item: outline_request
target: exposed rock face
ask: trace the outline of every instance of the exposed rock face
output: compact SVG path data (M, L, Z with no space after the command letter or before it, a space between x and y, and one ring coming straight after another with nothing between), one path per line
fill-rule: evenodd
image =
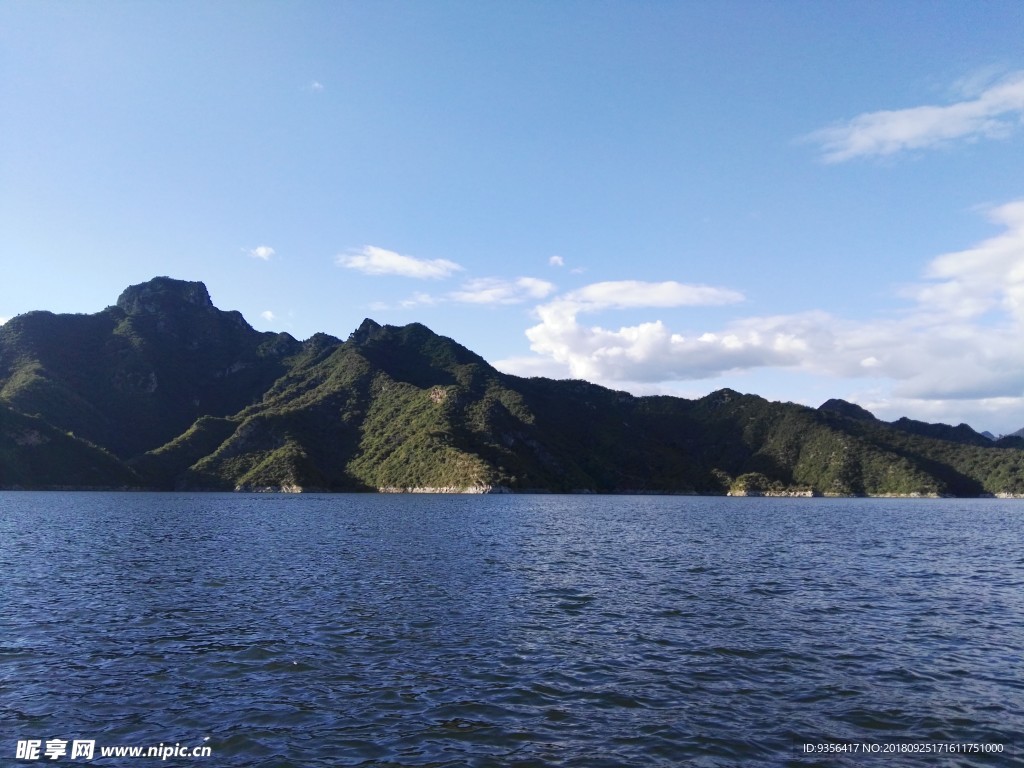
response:
M129 287L123 291L117 301L117 306L129 315L152 314L161 314L176 311L183 303L201 307L213 307L212 301L204 283L178 280L166 277L157 277L147 282Z

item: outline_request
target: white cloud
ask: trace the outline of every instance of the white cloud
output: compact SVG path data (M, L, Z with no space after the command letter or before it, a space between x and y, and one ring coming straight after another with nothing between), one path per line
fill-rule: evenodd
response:
M275 249L269 246L261 245L248 251L249 256L262 260L268 261L276 255Z
M499 278L478 278L467 280L459 289L438 296L422 292L417 292L393 305L383 302L378 302L371 307L380 310L401 308L406 309L424 306L434 306L451 302L484 305L509 305L540 300L551 294L555 289L554 285L546 281L530 277L521 277L513 280L507 280Z
M467 281L460 290L451 292L448 297L457 302L479 304L513 304L531 300L539 300L545 298L556 289L552 283L537 278L521 277L514 280L505 280L497 278L480 278Z
M963 318L975 317L999 309L1024 323L1024 199L993 208L989 213L990 220L1005 227L1004 232L969 249L942 255L933 260L927 269L926 276L932 281L917 289L915 298L924 306Z
M275 320L276 316L274 312L270 310L266 310L260 313L260 317L269 322Z
M822 325L823 317L817 314L789 318L772 326L771 318L761 318L749 323L737 323L722 331L687 334L673 333L660 319L614 330L579 324L575 312L567 311L567 304L538 307L541 323L527 330L526 334L534 351L563 365L570 376L598 382L653 382L716 377L727 371L769 366L790 366L797 365L810 346L806 338Z
M927 403L944 403L945 414L953 412L953 403L963 403L967 412L985 413L989 403L1017 404L1006 412L1024 412L1024 295L1024 199L992 209L990 216L1004 231L968 249L935 257L926 269L921 283L906 293L911 302L900 314L853 322L822 311L797 314L740 318L719 328L684 333L672 330L659 318L613 330L580 322L581 315L610 309L679 307L739 301L743 296L727 289L671 283L594 283L536 307L540 322L525 332L539 360L511 359L503 362L504 370L527 375L538 369L616 386L714 378L733 372L784 368L810 375L868 381L881 392L874 401L921 405L910 412L927 413Z
M443 278L463 269L460 265L445 259L424 260L369 245L351 253L339 255L335 260L338 265L372 275L395 275L423 279L436 279Z
M519 356L495 360L490 362L494 367L503 372L522 377L566 378L569 374L565 366L549 358L536 356Z
M940 399L930 400L896 397L888 393L871 390L846 397L867 409L879 418L890 421L912 414L912 418L932 422L942 422L956 424L965 422L980 430L986 427L977 425L991 425L992 432L997 435L1009 433L1024 426L1024 398L1003 397L953 401Z
M988 86L973 98L942 106L922 106L899 110L889 110L866 113L847 121L811 133L804 139L820 145L826 162L835 163L865 156L886 156L905 150L932 148L958 139L999 138L1007 136L1021 121L1024 110L1024 71L1017 71Z
M562 301L578 305L581 311L595 311L609 308L670 307L731 304L742 301L744 297L738 291L696 284L685 284L674 281L650 282L628 280L624 281L609 281L594 283L565 295Z
M410 296L393 303L385 301L374 301L369 304L369 308L375 311L389 311L399 309L409 309L426 306L433 306L442 303L443 299L433 295L423 292L415 292Z
M306 87L306 90L316 93L322 92L326 88L321 82L314 80Z
M559 267L563 267L565 264L564 258L558 255L552 255L548 261L550 266Z
M954 400L1024 396L1024 348L1019 342L1022 329L1019 321L995 327L968 323L945 323L923 311L900 318L885 318L865 323L849 322L825 312L743 318L716 330L686 334L673 332L660 319L614 330L580 324L575 314L553 311L550 305L538 308L541 323L525 331L533 351L562 365L565 374L612 385L618 382L652 382L714 378L730 372L769 368L785 368L838 378L860 378L890 381L889 393L898 398Z
M648 381L701 377L692 364L719 341L713 338L695 339L671 333L660 320L614 331L581 325L576 318L579 314L610 309L635 308L659 308L726 304L742 301L742 294L728 289L674 282L609 281L591 284L563 295L536 309L541 323L525 331L534 352L561 364L571 376L597 381ZM730 335L720 342L736 352L738 360L745 359L739 350L746 344Z
M415 292L413 296L400 302L401 308L410 308L418 306L431 306L437 304L439 300L435 297L429 294L421 292Z
M10 318L5 316L0 316L0 325L2 325L9 321Z

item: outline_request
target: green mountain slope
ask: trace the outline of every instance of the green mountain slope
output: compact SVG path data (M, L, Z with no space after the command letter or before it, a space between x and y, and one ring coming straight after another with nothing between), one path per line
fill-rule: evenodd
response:
M38 417L25 416L0 401L0 488L137 488L143 486L144 481L121 461L98 446L56 429Z
M1024 494L1024 450L982 437L966 426L931 425L904 420L888 425L857 406L833 399L817 410L723 390L694 401L668 397L636 397L585 382L519 378L500 373L473 352L417 323L397 328L366 321L345 341L320 333L302 343L287 335L255 332L238 313L216 310L202 284L160 278L125 290L116 305L93 315L56 315L39 311L11 319L0 331L0 487L133 486L222 490L473 490L878 495L939 495Z
M286 369L284 358L301 350L301 344L286 334L257 333L239 314L215 309L203 284L159 278L124 290L116 305L93 315L57 315L47 312L33 312L13 318L0 328L0 398L24 413L40 415L58 429L70 430L125 459L159 446L179 434L201 415L228 416L259 397Z

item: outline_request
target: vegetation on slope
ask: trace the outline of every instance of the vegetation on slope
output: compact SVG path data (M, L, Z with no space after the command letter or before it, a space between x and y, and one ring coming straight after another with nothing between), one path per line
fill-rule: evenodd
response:
M417 323L397 328L365 321L345 342L322 333L300 343L286 334L256 333L238 313L216 310L202 284L160 278L125 290L117 304L91 316L31 312L0 326L0 485L29 487L145 485L150 488L356 490L425 488L624 492L934 495L1024 494L1024 454L1013 437L996 443L970 429L902 420L888 425L853 404L833 400L816 409L723 390L693 401L669 397L637 397L581 381L524 379L499 373L475 353Z
M96 445L54 428L39 417L27 416L0 402L0 489L19 488L136 488L143 485L142 479L118 459Z

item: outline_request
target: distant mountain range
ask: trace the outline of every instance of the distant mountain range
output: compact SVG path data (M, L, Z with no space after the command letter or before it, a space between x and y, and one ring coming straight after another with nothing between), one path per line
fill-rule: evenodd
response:
M470 350L416 323L396 328L366 320L344 341L322 333L301 342L286 333L257 333L240 314L215 308L204 284L161 277L127 288L114 305L92 315L58 315L40 310L15 317L0 327L0 487L327 491L471 491L829 495L1024 495L1024 437L992 439L969 428L902 419L887 424L853 403L832 399L816 409L722 389L696 401L664 396L637 397L582 381L516 377L499 372Z

